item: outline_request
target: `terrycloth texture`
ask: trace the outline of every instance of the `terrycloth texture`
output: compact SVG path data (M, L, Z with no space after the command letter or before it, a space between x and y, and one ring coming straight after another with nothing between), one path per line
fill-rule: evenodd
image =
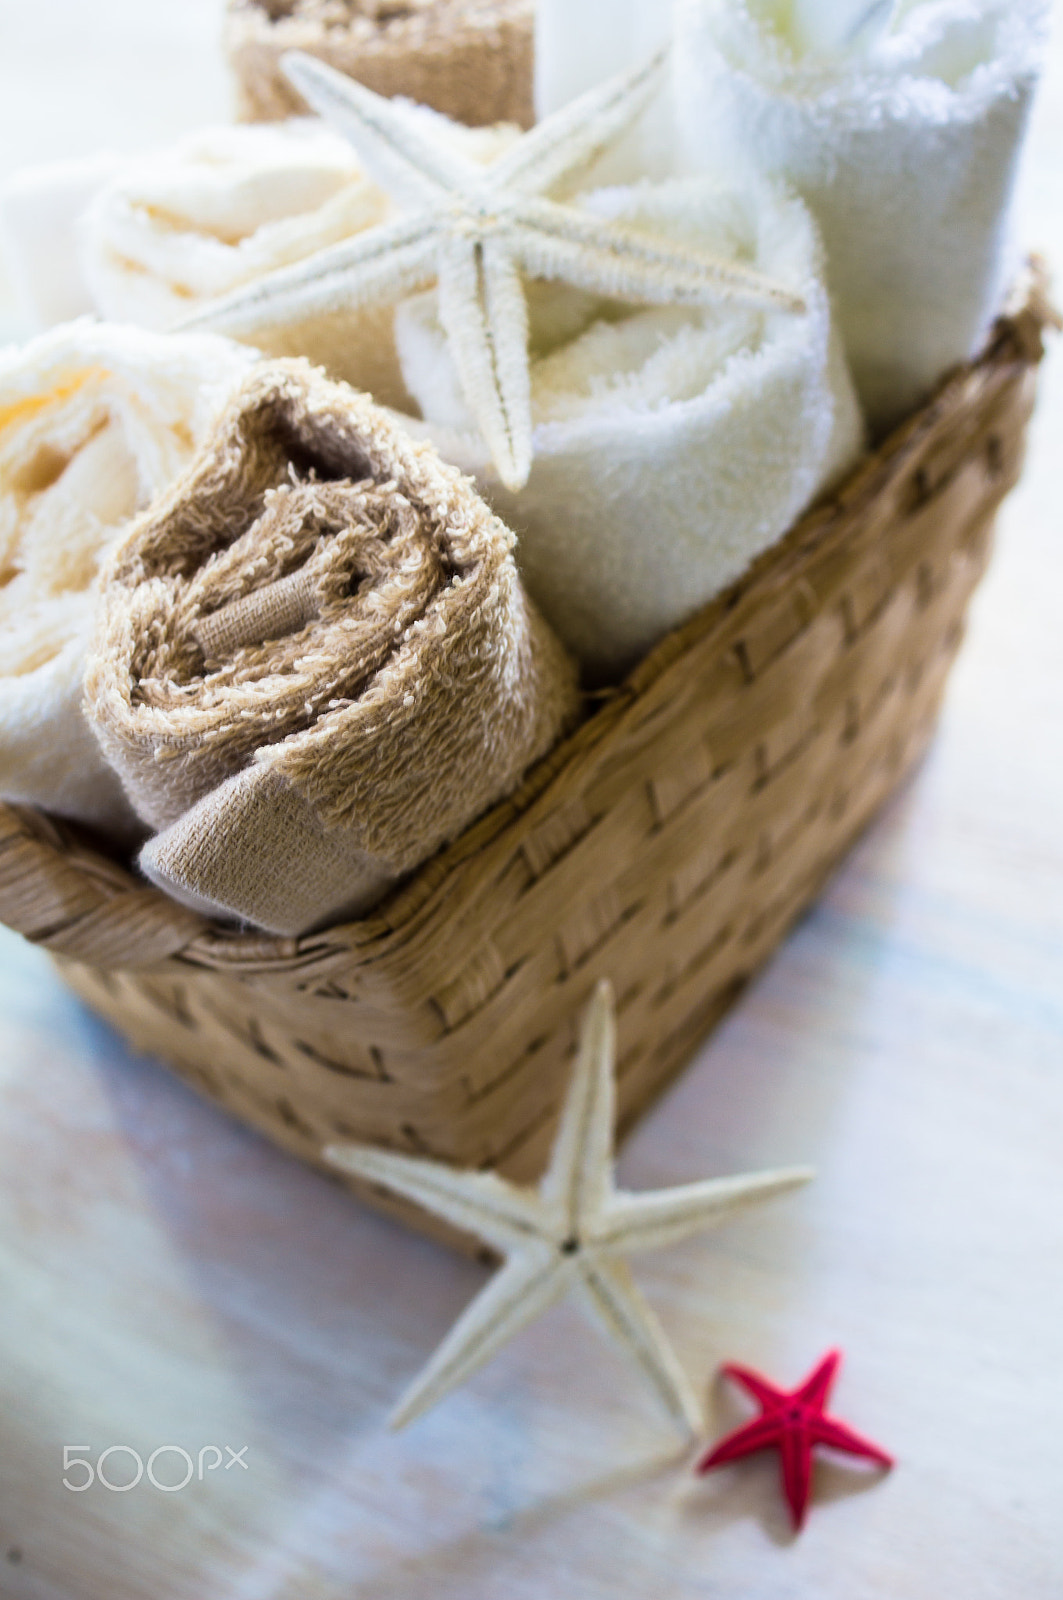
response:
M527 127L532 121L533 0L350 0L230 0L225 32L226 51L237 80L241 116L251 121L284 118L305 108L279 67L280 57L288 50L306 50L385 96L404 95L472 126L510 120Z
M813 209L825 238L830 286L859 394L875 429L884 429L913 408L949 368L978 352L1015 266L1008 224L1014 174L1041 59L1045 0L903 0L895 6L866 0L794 0L793 11L786 0L680 0L675 57L679 117L689 162L748 164L789 179Z
M118 833L127 832L133 816L88 727L82 708L82 682L101 560L134 515L184 469L207 431L219 402L253 362L253 353L214 335L163 336L132 328L96 325L85 320L45 333L22 348L0 351L0 545L4 578L0 591L0 794Z
M368 178L350 144L317 119L293 119L278 125L212 128L125 166L88 206L78 225L80 255L94 304L103 315L161 328L182 321L208 302L381 223L393 213L388 196ZM314 314L256 331L253 343L269 355L302 355L385 403L402 405L405 395L395 355L391 306L372 305L337 317ZM434 138L445 139L471 160L489 160L514 137L515 129L466 130L421 107L417 116Z
M701 179L598 192L581 202L631 226L738 258L805 300L806 312L748 310L728 304L706 309L668 307L634 311L556 286L538 285L531 300L531 365L534 459L528 484L514 495L502 489L478 442L438 323L435 293L410 299L397 313L396 332L407 385L421 406L429 435L447 457L475 474L487 498L518 533L518 559L530 591L555 629L596 679L614 679L660 638L741 573L761 550L781 536L814 495L853 462L862 445L862 427L843 359L832 341L816 231L802 203L754 180L740 194Z
M76 249L74 223L92 198L122 167L121 157L103 152L92 156L23 169L0 188L0 236L24 322L36 332L93 311L94 307Z
M383 890L515 786L530 763L549 749L576 711L575 668L524 596L512 557L513 537L458 474L398 428L368 398L329 382L303 362L265 363L244 386L189 474L137 524L110 562L86 689L96 732L141 818L162 831L140 858L149 876L181 898L290 935L367 907Z

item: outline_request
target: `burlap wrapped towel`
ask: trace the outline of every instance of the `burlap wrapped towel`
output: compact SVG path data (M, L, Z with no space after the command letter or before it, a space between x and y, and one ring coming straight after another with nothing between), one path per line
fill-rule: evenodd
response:
M530 591L559 635L596 678L615 678L667 632L740 574L759 552L782 535L815 494L854 463L864 434L845 363L832 332L816 229L803 205L764 181L751 179L740 192L705 179L602 191L581 198L581 204L656 237L685 242L746 263L802 298L805 310L753 310L736 305L639 309L607 303L558 285L534 285L530 295L534 458L527 486L513 494L503 488L477 435L440 325L435 291L407 300L397 313L396 330L405 379L441 452L477 477L483 493L519 536L518 558Z
M303 362L264 363L246 383L190 473L133 530L110 562L86 690L97 735L141 818L160 831L140 856L148 876L187 903L225 913L279 934L295 934L368 907L395 881L513 787L577 714L575 667L524 595L512 556L513 538L460 475L407 435L367 398L326 379Z
M285 51L295 49L314 54L384 95L402 95L431 106L464 123L476 125L508 120L528 126L532 119L533 0L360 0L230 0L225 33L226 50L237 80L241 116L252 120L285 118L305 108L280 69L279 60Z
M219 404L255 359L251 351L214 335L161 336L133 328L101 326L84 320L53 330L23 346L0 351L0 549L4 558L0 597L0 793L119 834L127 831L133 816L90 731L82 711L82 681L101 560L134 515L181 472L206 434Z
M858 391L873 426L884 429L913 408L946 370L976 353L1000 305L1014 266L1008 223L1015 168L1042 53L1046 0L823 0L680 0L677 27L678 114L690 162L755 167L786 178L805 198L821 226L827 252L829 282Z

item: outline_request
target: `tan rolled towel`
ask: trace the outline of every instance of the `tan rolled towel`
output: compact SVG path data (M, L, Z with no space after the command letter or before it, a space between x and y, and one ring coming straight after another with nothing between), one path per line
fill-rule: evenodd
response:
M164 335L81 319L0 354L0 796L33 804L117 835L127 833L134 819L117 781L101 755L82 711L82 683L100 566L108 549L121 537L131 518L185 468L226 395L255 361L254 352L215 335Z
M529 127L534 117L532 100L534 0L368 0L230 0L225 31L226 50L237 81L240 115L247 120L276 120L302 112L303 104L280 69L280 56L293 48L311 53L382 94L404 96L430 106L469 126L509 120Z
M85 689L95 731L139 815L159 832L140 857L145 873L180 899L285 934L297 934L367 908L392 884L518 784L528 766L551 747L578 712L575 667L523 593L513 558L514 538L462 477L365 397L296 360L262 363L236 397L183 482L138 522L110 562Z

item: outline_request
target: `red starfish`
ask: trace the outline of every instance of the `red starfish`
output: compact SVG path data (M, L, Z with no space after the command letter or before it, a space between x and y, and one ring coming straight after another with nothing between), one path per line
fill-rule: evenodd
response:
M742 1366L726 1365L722 1373L742 1386L761 1406L761 1414L720 1441L696 1465L700 1474L765 1448L779 1448L783 1487L795 1530L803 1525L811 1491L814 1447L821 1446L874 1461L889 1469L894 1460L883 1450L824 1412L843 1355L836 1349L825 1356L803 1383L792 1392L780 1390L756 1373Z

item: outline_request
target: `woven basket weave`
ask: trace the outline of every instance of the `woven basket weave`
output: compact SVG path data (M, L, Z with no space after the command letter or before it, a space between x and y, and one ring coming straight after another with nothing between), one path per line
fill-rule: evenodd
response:
M883 445L837 496L817 507L736 586L660 646L522 788L422 870L370 918L295 941L230 932L172 904L68 830L26 807L0 806L0 919L53 952L70 986L140 1047L163 1058L203 1092L312 1163L332 1140L365 1140L530 1179L542 1168L574 1047L577 1018L598 978L613 980L620 1016L619 1100L622 1130L631 1126L728 1006L927 743L972 592L986 563L995 510L1018 476L1049 308L1038 279L998 325L988 350ZM436 1233L446 1230L378 1193L369 1197Z

